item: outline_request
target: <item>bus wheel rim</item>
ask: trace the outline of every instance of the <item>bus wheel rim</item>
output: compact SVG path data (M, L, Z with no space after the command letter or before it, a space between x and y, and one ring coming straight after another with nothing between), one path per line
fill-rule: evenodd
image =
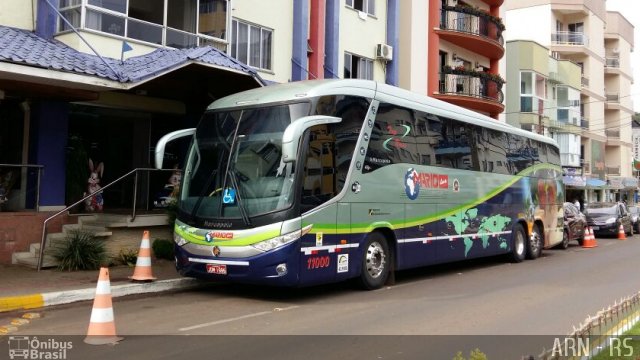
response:
M522 234L523 233L518 233L516 237L516 245L515 243L517 254L523 254L524 252L524 248L525 244L524 237Z
M385 268L386 260L386 255L383 248L380 243L376 242L372 242L368 247L365 260L366 260L366 268L368 273L372 278L376 278L380 276Z
M534 230L531 235L530 242L531 240L531 247L534 252L537 252L541 246L541 237L537 230Z

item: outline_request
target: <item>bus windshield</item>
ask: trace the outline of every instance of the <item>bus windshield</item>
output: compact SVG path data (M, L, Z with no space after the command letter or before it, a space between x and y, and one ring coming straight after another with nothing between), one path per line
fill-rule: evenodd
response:
M281 143L284 130L295 119L309 114L309 103L299 103L268 107L236 109L225 111L210 111L205 114L198 127L192 144L188 153L178 206L182 211L200 219L228 219L241 218L248 226L251 217L284 209L291 206L293 198L293 164L281 161Z

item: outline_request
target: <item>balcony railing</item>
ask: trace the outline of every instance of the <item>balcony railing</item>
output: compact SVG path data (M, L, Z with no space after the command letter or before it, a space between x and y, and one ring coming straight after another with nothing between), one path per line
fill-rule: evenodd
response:
M606 65L604 65L608 68L619 68L620 66L620 59L617 55L616 57L606 57Z
M552 44L557 45L579 45L588 46L588 36L581 32L560 31L551 34L551 38Z
M581 83L582 87L589 87L589 78L584 76L583 74L581 77Z
M604 96L606 97L606 101L612 103L619 103L619 94L617 93L608 93Z
M502 91L502 82L484 77L474 72L448 73L446 71L440 74L440 81L439 92L442 94L451 94L475 97L502 103L504 99L504 95Z
M584 118L581 118L580 125L583 129L589 129L589 121Z
M619 129L617 130L605 130L605 135L610 138L620 138L620 131Z
M606 167L606 173L609 175L620 175L620 168L619 166L617 167Z
M502 35L504 27L500 18L496 18L481 10L469 7L455 6L443 6L441 16L441 20L440 29L462 32L485 37L503 44L504 42Z

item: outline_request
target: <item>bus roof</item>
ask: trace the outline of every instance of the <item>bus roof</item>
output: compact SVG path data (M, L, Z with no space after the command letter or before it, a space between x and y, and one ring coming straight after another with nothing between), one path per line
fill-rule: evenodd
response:
M401 88L369 80L351 79L325 79L321 80L308 80L272 85L265 87L248 90L218 99L209 106L207 110L225 109L263 104L289 102L298 99L312 98L322 96L347 94L366 97L407 107L466 122L478 124L496 130L512 133L558 146L556 142L551 138L518 128L473 111L430 97L412 92Z

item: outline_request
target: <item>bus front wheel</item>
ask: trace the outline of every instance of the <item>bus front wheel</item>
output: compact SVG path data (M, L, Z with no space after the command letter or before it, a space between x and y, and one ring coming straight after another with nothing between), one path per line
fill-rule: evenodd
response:
M374 232L368 236L363 253L360 280L361 284L365 289L370 290L381 288L385 283L389 275L390 265L390 252L386 238L380 232Z
M526 238L526 232L521 224L517 224L514 229L512 236L512 247L511 260L516 263L522 262L525 258L526 251L525 248L525 244L527 243Z

